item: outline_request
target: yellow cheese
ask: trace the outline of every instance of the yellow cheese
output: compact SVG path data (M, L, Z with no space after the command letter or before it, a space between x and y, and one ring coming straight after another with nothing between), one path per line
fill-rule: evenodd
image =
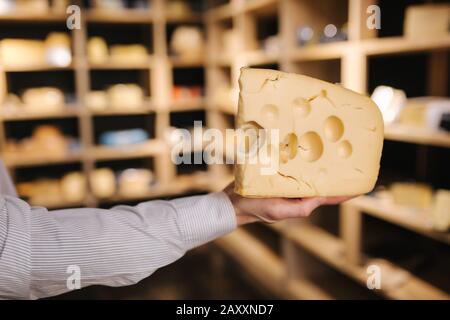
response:
M147 50L144 45L138 44L134 44L132 45L115 45L111 46L110 50L111 54L111 61L114 63L144 63L148 61L148 57Z
M25 90L25 91L22 97L25 109L28 112L36 113L51 112L57 112L63 110L64 106L64 96L63 92L59 89L54 87L42 87L38 88L32 88Z
M108 58L108 47L104 38L100 37L93 37L89 39L87 46L87 53L88 59L90 63L99 64L107 62Z
M110 197L114 195L116 191L116 179L114 173L111 169L105 168L101 168L93 171L90 175L89 179L92 192L96 197L101 198L106 198Z
M425 209L430 207L432 200L433 192L431 187L425 184L419 183L404 183L398 182L392 184L390 188L393 198L394 202L399 205L411 207L421 209Z
M86 193L86 180L84 175L80 172L72 172L63 176L61 180L61 190L62 196L66 201L71 202L80 202L85 199Z
M422 38L427 36L434 37L444 36L449 33L450 15L450 4L436 4L414 5L408 6L405 13L404 32L405 36L410 37Z
M143 106L144 100L144 94L142 88L135 84L117 84L110 87L107 92L110 105L111 108L121 110L126 109L139 108Z
M270 150L270 164L257 158L256 163L250 163L251 152L244 163L239 164L239 159L235 171L235 191L243 196L256 197L299 197L352 195L365 193L372 190L378 177L384 130L382 116L376 105L371 99L339 86L305 76L264 69L243 68L239 79L240 91L237 121L237 126L242 129L257 128L274 129L279 135L279 140L261 139L257 152Z
M448 230L450 227L450 190L445 190L441 189L436 192L432 209L432 219L434 227L439 230L444 231Z
M45 48L44 41L37 40L19 39L5 39L0 42L0 60L2 65L6 67L15 68L21 68L31 66L41 65L45 64Z

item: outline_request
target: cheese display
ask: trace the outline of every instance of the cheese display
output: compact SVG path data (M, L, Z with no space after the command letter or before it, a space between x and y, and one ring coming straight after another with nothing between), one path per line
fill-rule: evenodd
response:
M115 45L111 46L110 50L111 62L118 63L130 63L128 62L137 63L144 63L148 61L148 57L147 50L144 45L138 44L133 44L131 45Z
M91 190L94 195L99 198L107 198L113 196L116 192L116 179L114 173L111 169L107 168L94 169L91 173L89 178L90 186Z
M432 218L433 224L436 229L442 231L447 231L450 227L450 190L445 190L441 189L436 192L432 208Z
M67 33L61 32L51 32L47 37L45 41L46 58L46 62L51 65L62 67L68 66L72 63L71 46L71 41L70 37Z
M429 36L434 37L439 36L443 36L449 33L450 17L450 4L436 4L414 5L407 7L405 15L404 26L404 34L408 37L415 37L420 38Z
M87 47L87 54L88 60L90 63L99 64L107 62L109 53L108 51L108 47L104 38L98 37L93 37L88 40Z
M371 96L372 99L377 105L380 109L383 117L384 122L387 124L397 121L401 111L404 107L407 101L406 93L402 90L387 86L377 86Z
M57 112L63 110L64 106L64 94L60 89L52 87L43 87L39 88L32 88L25 90L25 91L22 97L23 102L25 111L32 113Z
M431 187L425 184L419 183L397 182L390 185L390 191L392 195L394 203L400 205L420 209L424 209L429 208L432 202L433 195L433 191Z
M173 33L170 44L172 51L183 60L199 60L203 56L204 50L204 43L203 34L200 28L191 26L181 26L177 27Z
M398 122L406 125L434 130L440 130L440 124L444 114L450 112L450 99L443 97L418 97L408 99L405 105L399 113Z
M144 101L144 94L142 88L135 84L117 84L110 87L107 92L110 107L114 109L123 109L142 108Z
M3 66L11 68L16 68L30 67L38 65L42 65L46 62L45 55L45 48L44 41L37 40L19 39L5 39L0 42L0 58Z
M122 172L119 176L119 192L122 196L126 197L130 197L143 196L147 194L149 190L150 186L153 181L153 174L150 170L146 169L127 169Z
M239 81L240 91L237 121L237 127L247 134L241 136L238 130L238 150L245 150L245 162L236 164L235 173L235 191L243 196L254 197L292 197L337 196L363 194L372 190L377 180L382 149L384 129L382 116L376 104L369 98L339 86L305 76L264 69L242 68ZM271 137L273 132L278 133L279 139ZM253 131L258 139L246 139L252 136ZM262 160L265 153L267 159Z
M72 172L65 175L61 180L61 193L62 197L65 201L72 202L80 202L84 200L86 196L86 178L82 173L78 172Z

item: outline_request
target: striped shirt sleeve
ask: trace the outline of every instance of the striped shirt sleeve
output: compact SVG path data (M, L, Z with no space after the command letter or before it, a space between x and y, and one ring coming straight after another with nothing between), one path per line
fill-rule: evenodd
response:
M233 207L228 197L223 192L206 195L182 198L170 201L155 201L143 202L136 206L117 206L109 210L101 209L69 209L50 212L43 208L30 207L22 200L9 196L0 196L0 298L9 299L33 299L57 295L73 289L69 283L74 270L79 274L79 283L81 287L97 284L112 286L120 286L133 284L150 275L156 270L177 260L187 251L232 231L236 228L236 220Z

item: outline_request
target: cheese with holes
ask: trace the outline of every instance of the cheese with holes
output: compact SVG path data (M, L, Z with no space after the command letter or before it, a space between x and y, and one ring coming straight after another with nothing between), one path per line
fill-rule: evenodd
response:
M237 121L237 127L245 131L244 138L240 138L238 129L238 154L244 154L237 163L235 170L235 191L243 196L254 197L287 197L336 196L363 194L372 190L377 180L383 143L384 128L381 114L377 106L371 99L343 87L305 76L264 69L242 68L239 81L240 91ZM278 133L279 138L272 136L273 131ZM256 136L246 132L258 131ZM252 147L258 149L254 153Z

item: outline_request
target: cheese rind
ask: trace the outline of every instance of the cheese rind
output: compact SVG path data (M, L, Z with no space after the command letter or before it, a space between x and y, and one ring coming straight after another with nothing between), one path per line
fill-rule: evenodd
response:
M240 89L237 123L237 128L247 128L252 125L258 128L277 129L279 133L279 142L267 141L259 148L273 148L273 144L279 148L278 159L271 159L278 163L277 170L271 174L262 174L262 168L266 165L260 161L256 163L238 163L235 168L235 192L248 197L287 197L336 196L363 194L372 190L377 180L383 142L384 127L381 114L377 106L370 98L336 85L305 76L264 69L242 68L239 81Z

